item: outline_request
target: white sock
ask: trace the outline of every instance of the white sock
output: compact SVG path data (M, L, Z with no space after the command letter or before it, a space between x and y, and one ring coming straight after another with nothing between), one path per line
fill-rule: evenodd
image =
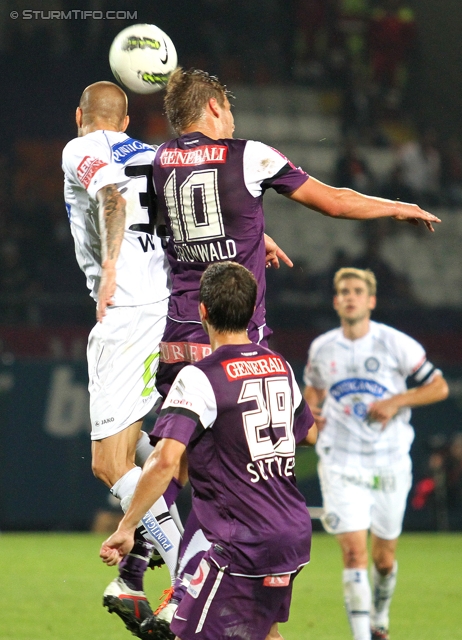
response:
M372 568L373 584L373 605L371 615L372 627L383 627L388 630L389 624L389 610L391 601L395 588L397 580L398 562L394 561L393 569L388 575L384 576L379 573L374 565Z
M144 431L140 431L140 436L137 441L136 445L135 460L135 464L139 466L139 467L143 467L147 459L150 455L154 448L150 443L148 434Z
M170 507L169 511L182 536L183 536L184 530L183 524L176 504L174 502Z
M371 592L366 569L343 569L343 583L344 599L348 617L354 640L371 640L370 618L371 598Z
M171 516L166 504L165 500L162 496L149 510L141 520L140 524L141 528L141 533L154 544L155 548L164 560L170 572L172 586L175 579L181 535L179 530ZM121 506L124 512L127 510L132 498L137 483L142 471L140 467L134 467L117 481L111 489L111 493L121 500Z

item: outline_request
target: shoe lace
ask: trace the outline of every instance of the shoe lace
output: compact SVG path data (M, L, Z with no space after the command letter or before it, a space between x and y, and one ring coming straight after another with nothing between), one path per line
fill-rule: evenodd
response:
M163 600L163 601L154 612L154 615L157 615L168 605L172 598L174 592L174 588L170 586L170 588L164 590L162 594L159 599L160 600L164 599Z

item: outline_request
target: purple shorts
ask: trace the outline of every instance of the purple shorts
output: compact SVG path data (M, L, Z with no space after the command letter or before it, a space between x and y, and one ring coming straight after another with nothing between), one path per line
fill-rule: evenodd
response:
M167 323L160 346L160 362L156 377L156 387L164 399L167 395L174 380L181 369L185 366L200 360L211 353L210 341L201 324L192 322L179 322L167 317ZM256 327L250 324L248 332L249 339L267 348L267 338L270 333L268 329L268 335L260 336Z
M290 575L290 580L288 586L264 586L264 578L254 578L235 576L219 570L215 563L209 559L206 552L174 616L170 626L172 632L182 640L224 640L230 638L234 640L265 640L274 622L284 622L288 620L294 574Z

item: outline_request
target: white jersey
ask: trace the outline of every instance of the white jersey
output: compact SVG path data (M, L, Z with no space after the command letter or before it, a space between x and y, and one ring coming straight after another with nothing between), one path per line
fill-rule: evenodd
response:
M325 464L345 467L378 468L398 463L408 455L414 436L414 430L410 424L411 410L407 408L400 409L383 431L381 423L368 421L368 408L374 402L404 392L407 388L406 381L410 376L416 384L425 384L431 380L436 370L426 357L423 347L411 337L391 327L371 321L370 330L364 337L356 340L346 339L341 328L329 331L313 341L304 373L304 384L328 391L322 411L327 423L317 439L316 451Z
M101 244L99 226L97 193L101 188L115 183L126 201L126 215L125 232L116 266L116 290L114 298L115 306L136 306L161 301L169 296L169 270L166 256L155 230L155 206L152 182L152 162L155 155L155 149L120 132L98 130L70 141L63 150L64 192L66 206L74 239L77 261L85 275L90 294L96 301L101 277Z

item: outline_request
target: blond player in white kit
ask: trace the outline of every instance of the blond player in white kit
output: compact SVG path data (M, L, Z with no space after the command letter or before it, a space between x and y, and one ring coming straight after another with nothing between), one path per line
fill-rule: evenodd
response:
M152 182L152 163L155 153L154 148L124 134L128 125L127 96L116 84L99 81L84 90L76 113L78 136L67 144L63 152L63 168L65 176L65 200L74 241L77 260L86 277L90 294L97 303L97 322L89 337L87 354L88 359L93 472L121 502L122 508L126 511L141 473L141 467L152 450L146 434L141 430L142 420L160 397L154 385L159 359L159 345L165 326L169 293L169 271L161 240L156 234L155 197ZM163 496L151 508L142 521L134 548L119 570L119 575L105 591L104 604L123 619L130 631L138 633L140 621L153 613L143 591L142 578L154 546L169 568L173 581L181 535Z
M304 375L305 390L304 395L315 417L319 431L316 448L319 458L319 471L324 509L323 524L326 531L336 535L343 555L343 587L345 604L354 640L388 640L389 608L397 578L396 545L401 531L408 493L412 483L410 449L415 432L410 424L411 408L440 401L448 396L448 387L441 373L427 360L423 347L409 336L388 326L369 320L376 303L376 278L370 270L342 268L334 276L334 307L340 318L341 326L318 337L311 345ZM371 534L372 576L373 590L368 581L368 530ZM414 388L407 389L407 379L412 382Z

